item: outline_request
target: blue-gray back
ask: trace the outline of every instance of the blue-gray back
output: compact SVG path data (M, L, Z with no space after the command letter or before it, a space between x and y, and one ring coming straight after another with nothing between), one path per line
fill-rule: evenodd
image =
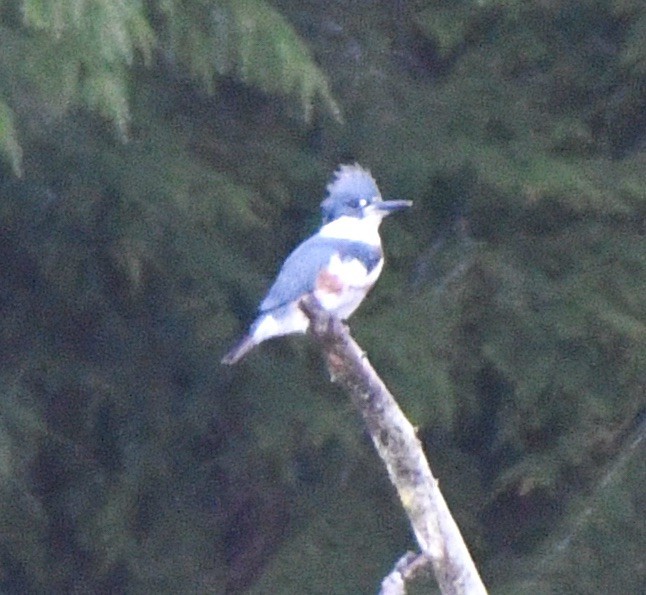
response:
M371 246L361 242L314 236L299 245L289 256L284 263L274 283L259 308L260 312L265 312L292 302L313 291L319 272L328 264L335 253L340 254L341 260L357 259L361 261L369 272L378 264L382 257L382 250L380 246Z

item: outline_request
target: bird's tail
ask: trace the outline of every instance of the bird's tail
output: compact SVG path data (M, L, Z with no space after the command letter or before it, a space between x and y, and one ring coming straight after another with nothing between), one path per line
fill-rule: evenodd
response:
M231 365L235 364L250 352L258 343L252 335L245 335L221 360L221 364Z

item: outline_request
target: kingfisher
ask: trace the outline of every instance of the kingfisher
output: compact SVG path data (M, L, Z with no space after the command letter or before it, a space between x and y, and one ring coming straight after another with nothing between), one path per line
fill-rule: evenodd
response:
M323 309L345 321L357 309L377 280L383 268L384 260L379 228L383 218L392 213L412 206L412 202L405 200L383 200L376 183L370 172L359 165L340 165L327 187L327 195L321 204L322 225L319 231L296 247L283 264L274 282L259 308L257 317L246 334L221 360L223 364L235 364L260 343L273 337L307 332L309 320L299 306L301 299L312 294Z

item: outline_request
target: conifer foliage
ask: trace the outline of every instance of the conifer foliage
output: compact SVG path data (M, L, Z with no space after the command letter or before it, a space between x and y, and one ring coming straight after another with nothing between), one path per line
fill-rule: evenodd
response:
M358 161L371 169L386 197L414 200L412 211L383 230L387 264L378 285L349 325L422 439L444 494L492 592L639 592L643 591L646 326L646 66L644 0L437 0L349 2L278 0L1 0L0 11L0 587L1 593L372 592L405 544L410 530L348 402L331 388L310 341L300 337L271 341L233 372L216 363L250 318L284 256L317 226L326 179L339 162Z
M19 126L15 114L24 109L27 101L51 117L82 106L94 110L111 122L122 137L126 139L131 118L131 97L132 77L137 67L145 67L160 59L174 68L178 77L194 77L213 93L220 77L234 77L265 92L296 97L305 119L310 119L314 102L319 99L335 118L339 118L339 109L330 91L326 77L314 62L308 48L281 14L264 0L162 0L156 3L137 0L13 0L0 6L0 43L3 55L0 61L0 71L6 74L0 83L0 152L16 174L20 174L22 157Z

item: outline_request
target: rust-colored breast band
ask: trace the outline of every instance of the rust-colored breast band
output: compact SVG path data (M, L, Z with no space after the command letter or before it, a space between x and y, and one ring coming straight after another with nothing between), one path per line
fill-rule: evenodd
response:
M323 291L329 293L340 294L343 289L343 285L341 281L338 277L324 268L317 277L315 287L316 291Z

